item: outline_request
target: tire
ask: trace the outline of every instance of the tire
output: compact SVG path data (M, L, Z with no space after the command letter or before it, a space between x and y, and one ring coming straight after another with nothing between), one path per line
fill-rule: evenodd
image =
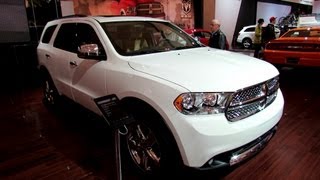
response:
M249 38L245 38L244 40L243 38L242 45L245 49L248 49L252 47L252 40Z
M48 107L55 107L58 102L60 97L58 92L54 84L52 79L48 73L43 73L43 79L42 83L43 89L43 103Z
M164 177L170 174L175 173L179 173L179 168L182 167L180 155L175 142L172 135L164 124L162 119L159 114L153 110L147 109L145 107L135 104L130 106L131 108L129 111L136 121L128 126L128 132L125 137L125 147L126 153L135 169L139 171L143 175L149 177Z

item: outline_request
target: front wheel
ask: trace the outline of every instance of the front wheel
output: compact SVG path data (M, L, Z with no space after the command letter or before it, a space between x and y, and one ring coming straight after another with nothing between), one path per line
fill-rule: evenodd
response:
M156 177L159 176L166 176L173 173L180 173L180 168L182 165L181 157L173 136L168 128L164 123L164 121L160 115L156 112L152 108L144 106L140 106L141 104L134 103L127 106L128 112L132 115L135 120L135 122L128 125L128 132L125 137L124 143L126 151L127 156L130 160L135 170L146 176Z
M134 163L138 168L138 169L146 174L152 174L152 172L156 172L160 168L161 152L161 145L154 132L149 128L143 124L135 124L130 127L128 133L126 140L126 145L128 149L129 154Z

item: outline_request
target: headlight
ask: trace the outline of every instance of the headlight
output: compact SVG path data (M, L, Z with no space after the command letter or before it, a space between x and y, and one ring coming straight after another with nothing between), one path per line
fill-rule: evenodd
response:
M223 113L226 107L226 104L229 98L232 93L183 93L176 98L174 102L174 106L178 109L177 110L184 114L190 115L199 114L212 114Z

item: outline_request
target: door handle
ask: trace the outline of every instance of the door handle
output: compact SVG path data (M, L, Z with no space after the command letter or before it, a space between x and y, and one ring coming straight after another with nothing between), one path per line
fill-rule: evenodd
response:
M76 61L70 61L69 64L73 66L78 66Z

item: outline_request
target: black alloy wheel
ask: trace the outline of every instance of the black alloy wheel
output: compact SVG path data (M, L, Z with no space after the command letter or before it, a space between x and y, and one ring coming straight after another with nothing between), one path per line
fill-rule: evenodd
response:
M126 109L132 116L136 121L127 125L128 131L124 138L124 149L126 149L126 152L124 152L129 159L130 160L126 162L131 162L135 170L134 171L138 170L141 174L145 176L156 177L164 177L170 175L170 177L173 173L178 174L183 164L181 158L180 153L172 135L161 116L154 110L152 108L145 105L141 105L140 103L132 103L126 105Z
M126 140L126 144L130 155L134 163L142 172L146 174L150 174L160 168L161 152L160 144L159 143L156 137L156 136L152 130L146 126L142 124L135 124L130 127Z

